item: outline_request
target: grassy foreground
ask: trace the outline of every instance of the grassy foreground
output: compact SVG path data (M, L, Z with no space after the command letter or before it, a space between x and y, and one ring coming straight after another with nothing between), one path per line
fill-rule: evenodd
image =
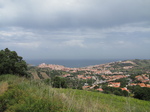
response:
M127 97L123 97L95 92L86 91L73 89L60 89L52 88L40 80L31 80L21 77L19 77L11 75L3 75L1 76L0 77L0 112L150 112L150 102L148 101L144 101Z

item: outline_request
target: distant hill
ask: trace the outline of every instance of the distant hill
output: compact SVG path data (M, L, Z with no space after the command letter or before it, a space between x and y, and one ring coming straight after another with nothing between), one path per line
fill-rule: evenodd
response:
M39 77L42 77L42 73L40 76L40 70L45 70L43 71L47 73L47 75L49 75L48 72L50 72L52 70L61 71L59 70L66 72L66 73L70 73L72 71L76 72L83 71L91 71L90 73L91 75L91 73L98 74L126 74L124 75L131 74L139 74L150 73L150 60L142 60L136 59L134 60L127 60L114 62L103 64L90 66L79 68L71 68L60 65L48 64L43 63L36 67L29 67L29 71L33 76L37 78L37 75L35 74L39 74ZM59 74L58 72L57 76ZM34 71L39 71L37 72ZM96 72L91 72L94 71ZM35 72L32 72L33 71Z

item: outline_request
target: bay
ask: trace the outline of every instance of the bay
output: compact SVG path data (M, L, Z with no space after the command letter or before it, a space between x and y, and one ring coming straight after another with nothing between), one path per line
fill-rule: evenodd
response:
M27 59L29 60L24 60L29 64L30 64L34 66L37 66L42 63L49 64L62 65L66 67L75 68L85 67L87 66L96 65L108 63L117 61L121 61L118 59L102 59L104 60L100 59L102 60L96 60L92 59L94 60L90 59L80 59L76 60L78 59L72 60L74 59L70 60L71 59L65 60L67 59L63 60L59 60L53 59L54 60L50 59L33 59L35 60Z

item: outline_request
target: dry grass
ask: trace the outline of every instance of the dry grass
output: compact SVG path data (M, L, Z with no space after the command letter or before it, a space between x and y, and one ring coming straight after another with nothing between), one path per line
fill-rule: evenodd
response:
M2 82L0 85L0 94L3 94L8 88L8 83L6 82Z
M40 73L44 79L49 79L50 77L44 72L40 72Z
M54 89L58 91L59 93L61 98L65 105L67 105L68 109L68 112L73 108L74 109L78 112L146 112L150 111L150 107L149 109L150 103L147 101L143 101L136 99L135 99L128 97L124 97L112 95L104 94L96 92L85 91L81 90L63 89Z
M32 71L31 73L33 76L35 80L40 79L36 71Z

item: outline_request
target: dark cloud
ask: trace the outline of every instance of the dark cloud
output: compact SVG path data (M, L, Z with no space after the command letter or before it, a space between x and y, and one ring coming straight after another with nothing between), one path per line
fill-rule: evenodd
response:
M79 28L83 28L90 27L97 28L113 26L134 22L148 21L150 20L149 7L150 1L146 0L145 1L137 0L129 1L131 0L122 1L118 0L114 0L113 2L109 0L104 1L102 0L93 0L95 1L87 0L80 1L78 0L69 0L71 1L65 0L61 1L57 0L50 0L52 1L46 0L45 1L39 0L29 0L23 1L13 0L6 0L6 2L3 1L1 7L2 12L1 10L2 15L1 20L1 25L10 25L22 27L33 28L41 28L39 27L46 28Z
M48 58L61 58L62 55L64 59L65 58L101 58L114 57L118 58L122 57L129 58L135 57L144 58L148 58L150 54L146 49L150 48L150 12L149 14L150 6L149 8L150 0L127 0L123 1L119 0L78 0L27 0L23 1L19 0L0 0L0 48L9 47L16 50L22 54L27 58L41 58L39 57Z

